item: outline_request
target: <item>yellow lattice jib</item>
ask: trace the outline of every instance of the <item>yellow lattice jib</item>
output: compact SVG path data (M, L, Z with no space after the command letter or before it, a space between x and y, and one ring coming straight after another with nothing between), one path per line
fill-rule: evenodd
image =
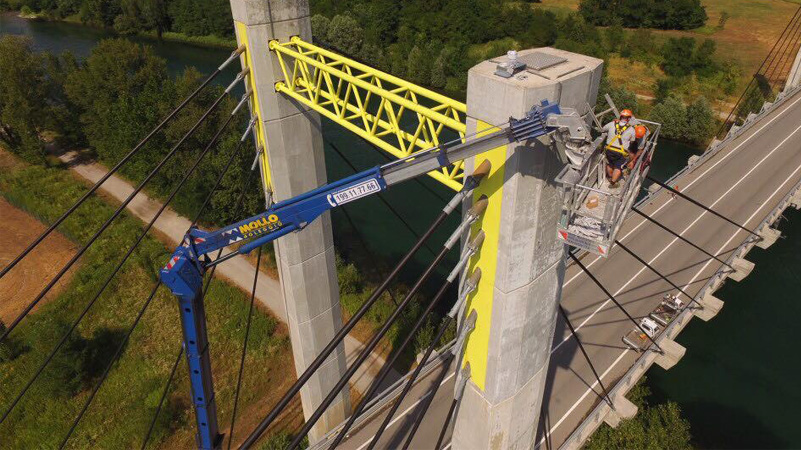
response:
M463 139L466 131L464 120L467 105L306 42L296 36L286 43L270 42L270 50L276 53L285 81L276 83L275 90L291 97L358 135L397 158L406 158L418 151L431 148L454 139ZM461 189L463 176L462 163L457 163L428 174L454 190Z

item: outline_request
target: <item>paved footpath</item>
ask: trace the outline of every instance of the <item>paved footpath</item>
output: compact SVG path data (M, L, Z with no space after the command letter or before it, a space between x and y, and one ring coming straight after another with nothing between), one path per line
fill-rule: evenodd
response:
M237 256L217 266L216 275L224 278L247 293L251 292L256 268L244 256ZM256 299L271 311L277 318L286 323L286 310L279 281L262 272L256 287ZM190 226L191 221L167 207L152 227L167 238L170 246L177 246ZM75 152L69 152L59 157L62 161L68 164L74 173L93 184L100 180L108 171L102 164L82 161ZM149 223L163 204L140 191L125 208L142 221ZM360 392L365 392L384 363L384 358L374 353L354 376L351 382ZM113 174L101 187L101 191L122 202L133 192L134 188L130 183ZM357 357L364 344L351 336L345 338L345 350L349 364ZM399 378L400 374L395 373L389 377L388 384Z

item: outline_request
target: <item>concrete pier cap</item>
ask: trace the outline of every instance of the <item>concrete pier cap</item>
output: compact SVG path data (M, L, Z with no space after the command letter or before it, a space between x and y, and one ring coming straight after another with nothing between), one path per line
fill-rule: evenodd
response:
M466 173L488 158L493 165L490 174L466 201L464 211L483 194L489 198L487 210L470 232L474 235L480 228L487 234L482 249L471 260L469 274L476 268L482 269L482 279L470 297L464 314L477 313L476 327L465 344L464 364L470 364L471 372L457 418L452 439L454 449L529 449L535 440L565 268L564 246L557 238L556 226L561 213L562 199L554 180L564 165L554 142L548 135L538 139L499 147L464 162ZM527 66L506 78L495 73L499 64L509 62L506 54L480 63L469 70L467 97L467 135L493 131L494 126L503 126L511 117L520 118L544 100L585 113L595 103L602 74L602 60L552 48L537 48L517 52L517 61Z

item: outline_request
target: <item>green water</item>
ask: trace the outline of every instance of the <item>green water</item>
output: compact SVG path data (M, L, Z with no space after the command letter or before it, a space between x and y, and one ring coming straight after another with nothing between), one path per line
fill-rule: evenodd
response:
M699 446L721 448L801 447L801 428L794 423L801 414L801 390L795 382L801 363L790 331L796 328L795 319L801 316L801 277L795 272L801 264L801 212L788 212L780 227L786 236L766 252L756 248L748 258L758 264L752 275L740 283L730 282L716 294L727 304L712 322L693 321L679 337L679 342L689 349L683 360L668 373L656 368L649 373L649 382L658 399L670 399L679 403L692 424L695 440ZM403 225L377 197L370 197L333 212L335 240L338 250L364 270L378 272L401 256L415 240L413 232ZM109 32L72 24L25 21L3 13L0 17L0 34L22 34L31 37L37 49L56 52L68 50L83 58L100 39L111 36ZM408 182L386 192L385 198L416 233L423 233L452 192L426 177L419 182ZM170 71L177 72L190 65L207 74L229 55L227 50L203 48L177 43L135 38L152 46L157 54L167 59ZM387 161L368 145L345 130L329 122L323 122L325 142L335 145L357 169L365 169ZM651 173L659 179L666 179L686 164L687 158L698 150L681 144L662 140ZM338 179L353 172L347 164L327 145L326 158L329 179ZM407 282L413 279L431 258L431 253L424 248L402 276ZM431 248L435 250L459 220L455 215L432 240ZM219 81L226 85L237 70L233 67ZM345 210L358 228L362 242L345 215ZM451 265L456 255L450 255Z

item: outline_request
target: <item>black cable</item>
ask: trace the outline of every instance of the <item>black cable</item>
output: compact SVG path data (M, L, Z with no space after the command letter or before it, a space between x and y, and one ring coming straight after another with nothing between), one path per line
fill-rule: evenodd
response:
M739 224L697 201L673 188L662 182L655 179L647 174L646 178L671 192L672 193L677 195L695 205L718 217L739 228L761 239L759 234Z
M734 270L733 267L723 260L682 236L656 220L652 217L639 210L636 206L632 206L632 210L641 216L674 236L679 239L693 247L711 258L716 260L722 264Z
M149 426L148 430L141 447L141 450L145 450L145 449L153 431L164 402L168 393L169 389L184 351L183 344L180 349L173 365L169 376L159 401L157 408Z
M628 312L602 284L574 254L570 253L568 254L573 260L607 296L626 316L651 342L655 346L656 346L660 353L665 353L656 342Z
M411 442L423 420L438 391L449 371L449 366L446 366L441 372L439 376L436 380L427 398L424 399L420 406L420 410L413 423L403 447L404 450L409 448ZM452 357L448 359L448 365L452 361Z
M161 409L175 374L178 365L183 354L184 348L182 345L177 356L169 377L150 425L142 444L141 450L145 450L147 444L153 431ZM254 171L251 171L243 180L240 190L241 191L234 208L235 216L241 215L245 195L252 183ZM216 266L210 269L207 281L203 292L202 297L205 298L210 288L210 284L214 277ZM221 248L218 253L217 258L221 254L222 250ZM195 221L199 220L200 214L198 214Z
M247 319L245 334L243 341L243 345L235 393L228 444L227 448L230 450L234 438L235 422L244 369L249 335L250 334L256 290L263 247L258 248L256 267L250 301L249 311Z
M702 306L694 298L673 282L663 274L654 267L632 251L626 246L617 240L614 242L621 248L654 273L669 284L675 289L688 298L690 302L696 303L697 305Z
M324 43L313 37L313 42L318 46L358 62L365 64L358 58L336 47L326 43ZM392 161L392 159L382 150L373 143L362 136L356 135L375 152L383 157L386 161ZM427 191L439 199L444 202L448 202L449 200L443 197L438 193L422 182L422 180L415 178L414 180Z
M798 33L794 38L791 44L788 45L785 55L789 55L789 57L785 57L784 61L781 65L781 69L779 69L776 81L781 82L781 78L783 73L785 73L785 69L787 66L787 64L793 62L798 51L799 36L801 36L801 27L798 27ZM785 77L784 82L786 83L787 79Z
M750 87L755 80L757 76L773 53L782 38L795 20L801 10L801 6L800 5L790 20L770 51L762 62L760 66L754 74L728 115L715 135L716 136L720 136L723 130L724 130L749 90Z
M96 302L114 277L119 271L130 256L142 241L155 222L198 166L207 153L216 142L235 116L230 114L228 118L219 129L190 169L185 174L173 190L168 198L161 206L156 214L138 237L135 243L131 246L126 254L106 280L101 288L93 298L86 306L67 332L61 339L45 360L39 367L36 372L0 419L0 424L4 421L13 409L56 354L91 308Z
M223 65L210 74L199 86L170 113L141 141L92 186L81 198L54 222L5 267L0 272L0 279L38 245L105 182L136 154L149 140L169 122L214 79L221 73Z
M93 400L95 396L102 386L116 361L118 360L135 328L144 314L160 285L160 282L157 282L150 295L137 316L124 339L118 347L92 392L85 402L85 403L59 447L63 449ZM207 207L211 199L220 186L225 175L228 171L242 147L244 140L240 140L226 164L216 179L215 183L195 217L190 228L195 225L204 211ZM159 212L163 211L164 207Z
M420 235L386 199L382 193L378 193L378 198L390 211L412 234L415 238L419 239ZM346 163L356 174L358 170L334 144L328 143L331 147ZM426 248L432 256L437 253L426 244Z
M424 355L410 377L390 410L386 415L369 446L368 450L374 448L393 417L410 391L429 359L435 349L452 321L452 317L446 316L439 326L437 332L432 341L425 351ZM446 282L432 301L430 306L418 322L422 328L423 321L433 308L434 304L443 296L450 286L451 282ZM411 342L412 333L416 333L419 327L411 331L407 340ZM344 437L344 429L337 438ZM351 417L355 422L355 414ZM346 423L346 429L350 427Z
M454 399L452 402L443 425L440 432L437 442L434 447L434 450L438 450L441 449L447 430L449 427L458 404L458 400Z
M385 362L379 374L363 397L361 401L344 426L339 432L332 444L330 448L333 449L339 445L346 435L348 431L362 413L368 403L376 393L385 380L404 351L412 342L416 334L423 326L433 310L435 305L439 302L451 285L450 281L446 280L415 323L411 330L409 330L399 347L393 349L393 354L390 359ZM419 372L425 364L430 353L428 351L407 384L408 387L413 382ZM400 405L408 390L404 389L395 404L394 408ZM451 319L449 316L442 322L446 325L450 323ZM394 413L394 409L384 421L386 424ZM435 337L435 341L432 345L439 341Z
M416 242L381 284L363 304L355 314L344 325L316 358L304 371L290 388L262 421L255 428L240 448L248 448L254 444L269 426L278 416L327 358L332 353L369 309L387 289L398 274L419 250L425 241L431 237L436 229L441 225L451 212L443 210L420 239Z
M444 245L443 247L426 269L400 304L387 319L379 330L371 339L356 359L313 413L306 421L301 429L295 436L289 448L293 449L298 448L301 442L341 391L348 383L350 379L371 353L391 327L400 317L403 311L451 249Z
M776 60L776 64L771 71L771 74L766 76L769 83L771 83L773 78L786 56L792 45L793 40L797 39L796 33L800 30L799 25L801 25L801 20L795 22L796 23L795 27L788 33L784 43L780 45L777 54L780 55ZM769 65L765 71L766 75L770 69Z
M562 316L572 335L575 339L584 357L591 369L598 383L601 388L605 398L610 407L614 410L615 409L607 390L602 381L596 369L584 347L580 338L569 319L567 314L563 307L559 304L559 311Z
M77 427L80 421L83 417L92 401L107 378L112 368L124 350L131 336L147 309L162 283L157 282L135 319L124 338L120 343L111 359L105 369L100 379L85 402L77 417L74 420L67 434L63 439L58 448L62 449L65 447L69 439Z
M124 210L125 208L144 187L144 186L164 165L176 153L178 149L197 129L219 105L228 94L224 91L215 101L211 106L170 151L121 204L117 209L95 233L62 268L58 273L36 297L17 317L0 337L0 342L8 336L11 332L57 282L72 266L83 254Z

